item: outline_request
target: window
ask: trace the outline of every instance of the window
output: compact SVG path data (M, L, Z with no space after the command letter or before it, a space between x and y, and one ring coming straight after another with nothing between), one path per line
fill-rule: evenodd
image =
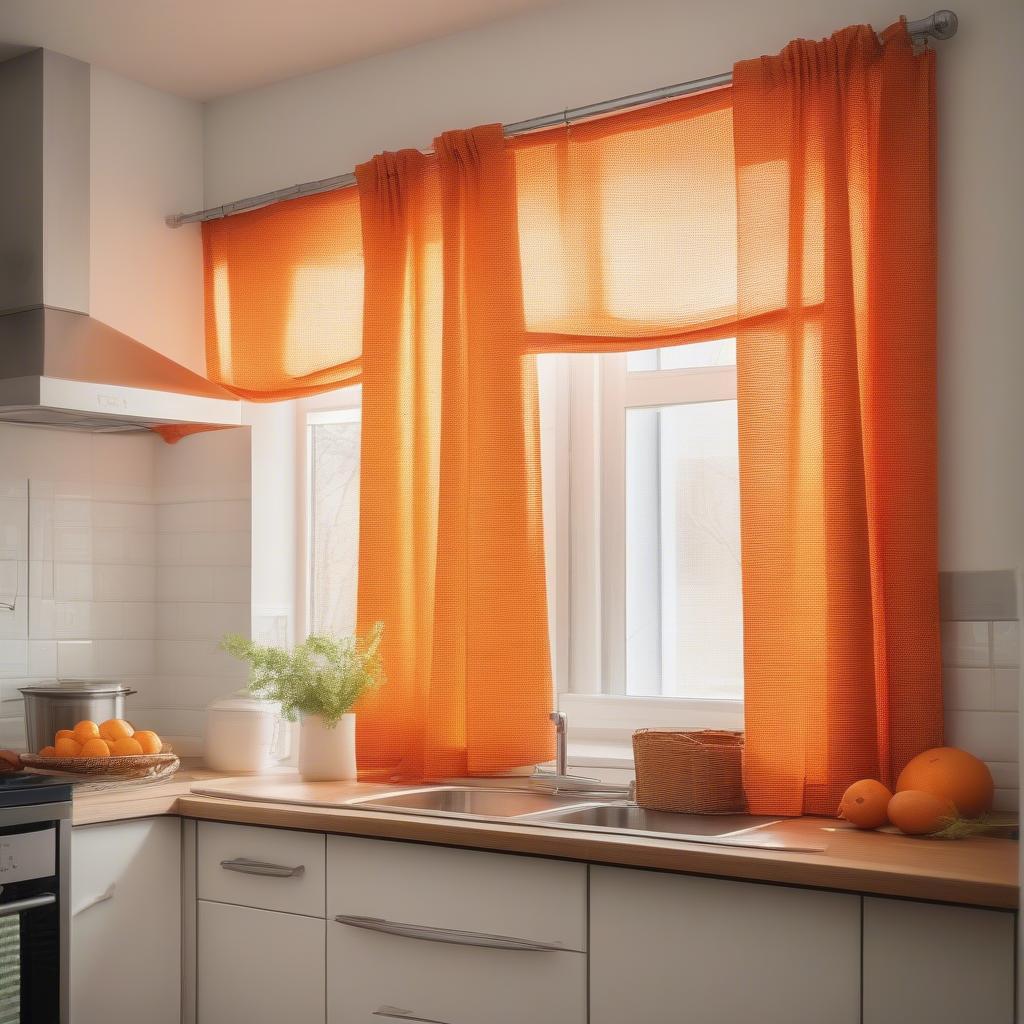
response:
M742 701L742 621L735 341L723 340L625 354L541 356L542 412L553 425L545 434L545 506L555 550L548 553L549 579L555 582L551 615L556 643L556 678L575 714L585 705L576 696L656 699L656 710L677 714L686 706L695 725L728 725L737 721Z
M306 411L307 519L307 607L306 620L308 632L327 632L342 636L351 634L355 630L358 560L360 434L360 409L356 403L350 408ZM353 394L350 400L358 403L358 394Z

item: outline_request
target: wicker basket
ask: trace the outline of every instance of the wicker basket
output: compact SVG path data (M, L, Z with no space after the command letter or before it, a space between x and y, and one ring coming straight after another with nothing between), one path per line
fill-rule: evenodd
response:
M706 814L743 812L747 807L742 785L743 733L711 730L687 731L660 729L644 729L633 733L633 745L636 775L636 802L641 807L669 812Z
M21 755L22 764L31 770L40 772L101 780L143 780L154 781L171 776L181 764L178 758L172 751L158 754L118 756L102 758L82 758L44 757L34 754Z

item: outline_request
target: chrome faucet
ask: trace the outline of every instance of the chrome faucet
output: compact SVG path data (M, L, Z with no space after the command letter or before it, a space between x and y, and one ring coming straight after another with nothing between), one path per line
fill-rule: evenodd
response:
M556 735L556 775L560 777L567 777L567 717L564 712L554 711L549 714L550 720L555 723Z
M628 786L603 783L597 780L568 774L567 738L568 734L567 715L563 712L556 711L550 713L549 718L555 725L556 735L556 759L554 772L536 769L530 780L533 787L537 788L541 787L552 792L567 792L623 798L632 801L634 794L634 783L630 782Z

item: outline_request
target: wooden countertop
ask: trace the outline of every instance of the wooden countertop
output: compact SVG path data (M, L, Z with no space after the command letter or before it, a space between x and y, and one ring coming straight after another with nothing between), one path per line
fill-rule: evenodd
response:
M939 841L907 837L896 833L859 831L832 819L811 818L789 819L758 831L757 836L786 845L824 847L819 853L731 848L660 839L531 827L525 824L476 822L317 805L399 788L357 783L302 783L295 774L283 770L266 776L235 777L196 767L183 769L170 782L76 795L73 824L80 825L167 814L196 819L374 837L561 858L617 866L647 868L739 879L1010 909L1019 907L1018 842L988 837L956 841ZM203 795L192 790L213 787L219 795Z

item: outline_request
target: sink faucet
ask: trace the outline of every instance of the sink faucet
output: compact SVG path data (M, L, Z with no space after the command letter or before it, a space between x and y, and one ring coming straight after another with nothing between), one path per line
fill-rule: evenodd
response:
M571 792L627 799L632 801L635 790L633 781L626 786L604 783L596 780L568 774L567 737L568 733L567 716L564 712L555 711L550 713L549 718L555 725L556 735L556 759L554 772L535 770L530 782L536 787L542 787L553 792Z
M555 723L556 735L556 775L564 778L567 774L567 716L564 712L554 711L549 714L550 720Z

